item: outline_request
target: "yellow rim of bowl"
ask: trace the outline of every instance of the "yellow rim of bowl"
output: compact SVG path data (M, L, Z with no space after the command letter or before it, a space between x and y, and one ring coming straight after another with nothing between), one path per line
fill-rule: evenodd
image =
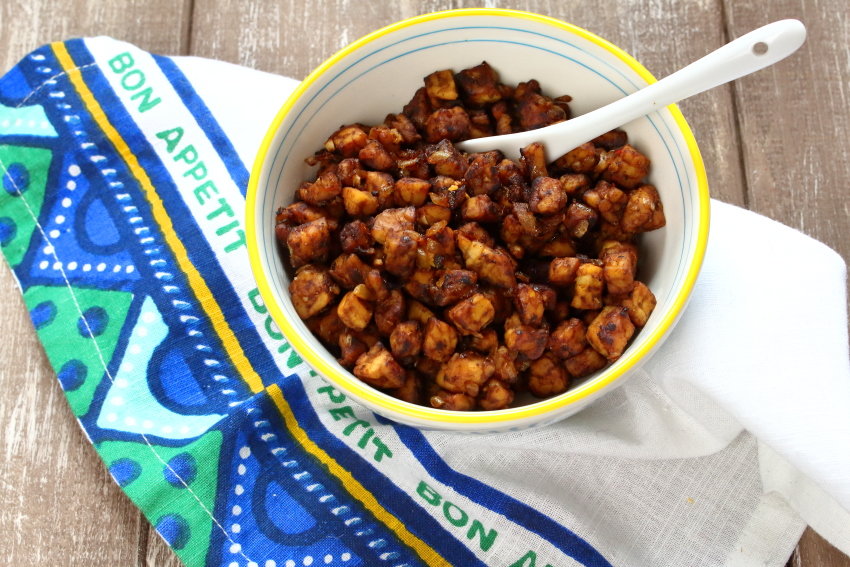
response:
M707 179L702 159L693 133L676 105L667 107L685 139L696 173L699 205L698 230L694 259L685 277L684 282L671 307L657 327L615 372L604 374L558 396L516 408L483 412L453 412L404 402L377 390L346 373L341 373L305 342L274 300L274 295L264 273L258 247L254 211L258 195L259 178L272 142L283 119L307 88L332 66L354 51L383 36L410 26L429 21L460 16L505 16L535 21L566 30L599 46L623 61L642 78L652 84L656 79L640 63L627 53L609 42L581 28L556 19L528 12L502 9L459 9L421 15L387 26L357 40L328 59L299 84L274 118L261 144L251 174L246 201L246 228L250 264L261 294L271 315L295 350L317 371L372 404L402 415L435 423L458 424L484 424L526 419L573 404L605 388L623 375L648 353L675 322L685 305L699 273L707 245L710 207Z

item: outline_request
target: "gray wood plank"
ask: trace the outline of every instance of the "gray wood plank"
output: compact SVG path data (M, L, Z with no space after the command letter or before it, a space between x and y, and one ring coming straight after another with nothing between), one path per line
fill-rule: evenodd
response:
M444 0L353 3L347 0L329 0L318 2L283 2L264 0L248 4L237 0L197 0L194 12L191 50L193 54L220 59L301 79L334 52L362 36L401 19L442 9L476 7L481 3L466 0L450 2ZM632 54L659 78L700 57L725 42L719 0L685 3L673 0L606 3L604 8L589 8L587 4L539 0L495 2L499 7L532 11L576 24L613 42ZM742 205L744 196L730 87L725 86L682 103L681 107L697 138L706 164L712 195L729 202Z
M0 439L0 476L5 490L0 491L0 530L5 534L0 543L0 555L8 565L57 565L102 567L131 566L145 558L148 523L117 487L74 419L34 332L25 307L7 265L0 260L0 335L7 337L0 347L0 419L5 433ZM154 0L146 2L102 2L98 0L51 1L47 0L6 0L0 3L0 69L5 72L27 53L45 43L74 37L110 35L155 52L183 53L187 50L190 0Z
M850 260L850 195L846 183L850 170L850 146L846 134L850 125L850 91L847 80L850 69L850 50L846 41L850 34L850 15L843 0L812 2L797 0L756 3L745 3L724 0L730 37L737 37L758 26L784 18L796 18L808 25L807 43L793 57L759 73L739 80L735 86L735 99L740 127L748 203L751 209L803 231L834 248L846 261ZM831 567L850 567L850 559L808 528L788 566L797 567L820 566Z

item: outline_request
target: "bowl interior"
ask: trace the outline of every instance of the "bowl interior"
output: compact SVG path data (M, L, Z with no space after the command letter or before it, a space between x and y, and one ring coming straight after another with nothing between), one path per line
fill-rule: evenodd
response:
M299 184L316 173L304 163L340 125L358 122L377 125L389 112L400 112L427 74L446 67L456 71L488 61L508 85L536 78L549 96L571 94L573 115L581 114L617 99L647 84L650 75L624 53L583 31L537 19L523 17L464 15L424 20L368 37L339 55L310 76L281 111L258 159L253 214L255 255L254 268L267 304L286 334L308 362L317 355L326 359L322 375L359 382L336 362L295 313L288 295L289 278L279 255L273 229L274 211L290 203ZM640 279L649 285L659 302L648 323L616 363L562 395L579 400L584 389L598 390L601 382L609 383L657 344L681 310L694 275L692 265L701 259L700 231L706 230L699 197L705 186L699 156L686 125L676 109L666 109L624 125L631 143L653 160L649 182L657 186L665 208L668 226L643 236ZM372 401L384 399L398 405L398 401L376 391ZM521 400L550 406L558 397L545 401ZM433 411L434 419L453 412Z

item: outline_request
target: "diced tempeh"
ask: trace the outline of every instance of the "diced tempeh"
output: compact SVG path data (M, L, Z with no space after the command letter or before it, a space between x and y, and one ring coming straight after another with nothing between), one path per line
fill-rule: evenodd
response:
M495 378L490 378L481 389L478 401L479 407L484 410L495 410L507 408L513 402L515 395L513 390L505 383Z
M376 342L369 351L363 354L358 358L353 371L354 375L373 386L380 388L397 388L402 386L405 380L405 371L380 342Z
M602 305L602 295L604 288L603 268L590 263L584 263L579 266L576 275L573 297L571 301L571 306L576 309L588 310L599 309Z
M477 273L482 280L497 286L508 288L516 287L516 278L514 272L514 264L510 257L503 251L489 247L479 242L468 239L462 235L457 235L457 242L465 261L466 266Z
M579 258L573 257L565 257L563 258L554 258L550 264L548 279L551 284L558 286L566 286L574 283L578 274L578 270L582 262Z
M615 295L621 295L630 293L634 286L634 278L637 267L637 248L632 244L616 242L604 248L601 255L603 263L603 275L608 293Z
M423 343L423 354L427 357L437 361L443 362L449 359L454 351L458 340L457 333L453 326L432 316L425 325Z
M373 214L378 210L379 204L378 198L370 192L350 187L343 187L342 192L343 202L347 213L351 216L358 217L365 217Z
M461 71L456 75L455 79L464 99L472 105L480 106L497 102L502 99L502 94L498 87L499 78L494 69L486 62L482 62L481 64Z
M342 322L348 327L355 330L364 330L371 320L373 312L373 307L372 302L362 297L356 290L361 287L365 288L362 283L353 290L345 294L341 300L337 308L337 312Z
M436 143L443 139L446 139L453 142L462 140L468 138L471 124L470 119L466 111L460 107L452 107L438 109L429 115L425 120L424 129L426 142L431 143Z
M638 186L648 173L650 162L648 158L633 147L627 144L616 150L610 152L607 166L603 174L603 178L620 186L627 189L631 189Z
M580 319L574 317L561 322L550 335L548 345L548 349L556 356L562 359L567 359L580 353L587 347L587 341L586 337L587 327Z
M560 394L566 391L569 385L569 375L561 360L548 353L531 362L528 372L528 388L531 393L538 397L547 397Z
M398 290L392 290L385 299L378 301L374 311L374 317L377 328L380 333L385 336L389 336L392 332L394 328L407 318L407 302L402 292Z
M329 138L325 145L326 150L338 153L347 158L355 157L366 144L368 140L367 134L362 127L355 125L342 127Z
M646 285L639 281L635 281L632 291L629 297L622 301L622 305L628 309L629 318L636 327L642 327L645 325L656 305L656 299L654 295Z
M329 251L330 245L330 229L327 219L323 217L316 220L296 226L289 233L286 240L292 266L296 268L315 261L324 261Z
M446 312L446 317L464 334L476 334L493 321L495 310L489 299L484 295L479 293L472 296L459 302Z
M443 389L453 392L465 393L474 397L478 395L480 388L493 374L495 370L491 359L473 351L466 351L453 354L449 360L443 364L436 377L436 384Z
M567 204L567 196L560 181L551 177L539 176L532 182L530 199L528 201L529 209L535 213L549 215L557 213L563 209Z
M620 306L606 306L602 310L590 324L587 331L587 340L592 347L609 361L613 361L621 356L634 332L635 328L628 315L628 309Z
M419 206L424 204L431 188L430 182L426 180L410 177L403 177L395 182L395 196L396 200L399 205L408 205Z
M423 335L420 323L416 321L406 321L399 324L395 327L390 335L390 345L392 353L396 359L401 360L419 355L422 345Z
M584 377L605 367L608 361L593 348L589 346L578 354L569 358L564 361L564 366L571 376L575 378Z
M519 325L505 330L504 341L505 345L509 350L514 351L522 355L529 360L534 360L540 357L543 353L548 342L548 331L544 328L537 328L524 325Z
M402 277L406 277L415 270L416 265L417 251L421 234L412 230L404 230L402 231L391 231L388 233L384 243L384 249L385 255L384 262L384 266L389 273Z
M655 187L651 185L644 185L631 192L624 212L622 216L621 225L623 229L632 233L654 230L664 226L666 221L660 197Z
M319 313L334 301L340 290L331 278L326 269L315 265L308 264L297 270L295 276L289 286L289 290L295 310L302 319L307 319Z
M372 227L372 236L375 241L383 245L390 231L395 231L400 232L414 229L415 208L411 206L408 207L387 209L379 213L374 219L374 223Z

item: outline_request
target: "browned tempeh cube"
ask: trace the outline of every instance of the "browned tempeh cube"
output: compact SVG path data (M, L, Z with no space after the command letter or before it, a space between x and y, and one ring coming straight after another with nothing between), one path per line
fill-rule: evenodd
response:
M543 144L539 142L534 142L523 148L520 151L521 156L520 163L524 164L527 173L527 177L532 181L540 177L548 176L548 172L546 164L545 150Z
M433 304L441 307L453 304L465 299L475 293L478 288L478 277L476 273L472 271L463 269L452 269L441 272L434 284L431 293L431 297Z
M339 196L342 190L342 186L338 176L332 171L325 171L319 175L314 182L303 184L299 190L298 195L300 199L312 205L322 206L335 197Z
M561 360L552 355L547 353L532 362L528 371L528 388L531 393L538 397L547 397L563 393L567 390L569 383L569 375Z
M384 243L384 249L385 255L384 262L384 266L389 273L402 277L406 277L413 272L416 266L417 250L421 236L418 232L411 230L404 230L402 231L390 231L387 236Z
M440 70L426 76L424 80L427 93L433 104L438 104L444 101L453 101L458 98L458 94L453 74L451 70Z
M359 284L364 283L367 274L370 268L355 254L341 254L332 263L329 273L344 289L352 289Z
M576 309L588 310L599 309L602 305L602 295L604 288L603 268L590 263L584 263L579 266L576 275L573 297L571 301L571 306Z
M386 298L377 302L374 312L375 322L379 332L385 336L389 336L394 328L407 318L407 302L403 293L398 290L391 290Z
M630 145L628 144L610 153L607 166L603 174L604 179L612 182L624 188L629 189L637 187L648 174L650 163L649 159Z
M639 281L635 281L630 296L622 301L622 305L628 309L629 318L636 327L643 327L654 309L656 305L656 299L654 295L646 285Z
M404 370L380 342L376 342L369 351L363 354L358 358L353 371L354 375L373 386L380 388L399 388L404 384L405 376Z
M482 280L500 287L511 288L516 285L516 278L514 272L514 264L509 255L500 250L489 247L479 242L470 240L462 235L457 235L457 243L463 255L466 266L477 273Z
M582 198L586 204L598 212L608 223L618 224L629 199L628 195L614 185L603 180L598 182L594 188L583 193Z
M373 303L363 296L364 285L360 284L353 290L345 294L341 300L337 308L337 312L342 322L348 327L355 330L364 330L371 320L373 311Z
M330 228L327 220L323 217L316 220L296 226L289 233L286 241L292 266L296 268L314 261L324 261L327 257L330 245Z
M367 134L361 126L356 125L342 127L330 137L325 144L325 148L329 151L338 153L347 158L356 157L359 152L366 144L368 140Z
M502 219L499 208L488 195L483 194L471 197L465 201L461 207L461 215L464 220L480 222L497 222Z
M666 221L660 197L655 187L651 185L644 185L631 192L621 222L622 228L629 232L643 232L660 228L665 225Z
M542 294L530 284L519 284L514 291L513 301L516 311L525 325L538 327L543 323L545 304L545 300Z
M423 343L423 354L427 357L437 361L443 362L449 359L454 352L456 347L458 338L457 333L453 326L432 316L425 325Z
M634 286L634 277L636 273L638 256L636 247L631 244L614 241L604 244L601 256L603 263L603 275L608 292L614 295L621 295L630 293Z
M548 349L556 356L562 359L567 359L580 353L587 347L586 330L586 325L579 319L574 317L561 322L550 335L548 345Z
M429 143L436 143L443 139L446 139L453 142L462 140L468 138L471 124L467 113L462 107L452 107L450 108L442 108L435 111L426 118L424 126L425 137L425 141Z
M492 151L478 154L472 154L470 162L464 177L470 194L475 195L489 194L493 192L501 186L497 167L502 158L501 153L497 151Z
M358 217L364 217L374 214L378 209L379 205L378 198L368 191L358 189L351 187L343 187L342 192L343 202L347 213L351 216Z
M514 391L505 383L495 378L490 378L481 389L478 401L479 407L484 410L495 410L508 408L514 399Z
M408 205L419 206L424 204L431 187L430 181L411 177L403 177L395 182L395 197L398 204L403 206Z
M448 361L444 363L436 377L436 384L443 389L453 392L465 393L473 397L477 396L481 387L493 374L495 370L491 359L473 351L467 351L460 353L454 353Z
M396 160L388 150L377 140L373 139L369 139L363 148L359 150L358 157L361 163L376 170L383 171L391 170L396 164Z
M415 211L416 223L425 226L429 226L442 221L447 222L451 220L452 212L449 208L431 203L427 203L419 207L417 207Z
M605 367L608 361L593 348L589 346L578 354L569 358L564 361L564 366L572 377L577 378L584 377Z
M581 259L574 257L566 257L562 258L554 258L550 264L548 280L551 284L558 286L566 286L574 283L577 276L579 267L581 264Z
M450 322L452 322L462 334L476 334L493 321L495 310L489 299L484 294L476 294L459 302L446 312L446 316Z
M451 142L446 139L442 139L434 146L429 146L426 150L427 162L433 166L434 172L438 175L450 177L455 180L459 180L463 179L469 166L467 157L459 152Z
M509 350L517 352L529 360L533 360L539 358L543 353L546 347L548 340L548 331L544 328L537 328L524 325L520 325L506 330L504 336L504 341L505 345Z
M485 62L480 63L482 64L460 71L456 76L456 82L460 89L463 98L472 105L480 106L497 102L502 99L502 95L498 87L499 78L494 69Z
M419 322L410 320L398 324L393 330L390 335L390 345L392 353L397 360L402 360L413 357L418 356L421 350L423 337L422 329Z
M574 173L588 173L593 172L599 160L599 156L593 144L588 142L568 152L563 156L557 159L555 163L558 167L562 167L568 169Z
M581 238L585 236L592 227L596 224L598 217L597 213L592 209L585 205L574 200L567 208L564 223L566 229L569 234L576 238Z
M613 361L621 356L634 332L635 328L628 315L628 309L620 306L605 306L588 327L587 334L587 340L592 347L609 361Z
M373 241L370 230L366 224L360 220L354 220L344 225L340 232L340 240L343 252L348 253L362 252L367 254L373 251L372 247Z
M400 232L414 229L415 208L409 205L408 207L387 209L379 213L374 219L374 223L372 226L372 236L375 241L383 245L389 232L394 231Z
M429 402L432 407L440 409L458 411L468 411L474 408L475 404L475 399L467 394L461 393L454 393L441 389L431 396Z
M567 204L567 196L560 181L551 177L539 176L532 183L530 197L528 201L529 208L532 212L540 214L549 215L557 213L563 209Z
M292 281L289 286L289 290L295 310L302 319L307 319L319 313L334 301L340 290L331 278L326 269L312 264L308 264L298 269Z

